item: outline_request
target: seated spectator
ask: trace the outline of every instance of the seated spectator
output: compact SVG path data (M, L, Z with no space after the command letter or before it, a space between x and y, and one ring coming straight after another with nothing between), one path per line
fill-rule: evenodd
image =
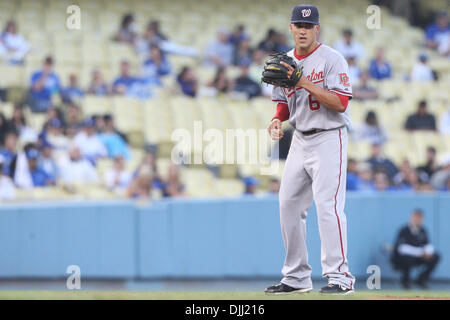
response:
M128 95L132 94L136 90L133 86L140 86L140 80L136 77L130 75L130 66L128 61L122 61L120 68L120 76L116 78L113 84L113 93L121 95Z
M27 125L23 108L23 106L17 103L14 107L12 116L9 125L9 127L17 132L19 136L19 140L23 142L37 142L38 136L34 129Z
M358 42L353 39L353 31L350 29L344 29L342 33L343 39L336 41L333 47L344 56L347 60L349 57L353 57L356 61L361 60L364 56L364 50L362 45Z
M401 282L404 289L411 289L410 274L410 270L415 267L424 266L425 268L419 275L415 283L423 289L427 289L427 284L430 276L439 261L439 254L434 249L433 245L429 242L426 230L423 227L423 212L419 209L415 209L412 213L408 225L401 228L397 236L391 258L394 268L402 272Z
M98 182L98 178L97 173L94 166L87 160L82 157L81 151L76 145L72 145L69 150L69 158L60 162L59 172L61 173L61 180L64 184L68 185L81 184L94 184Z
M97 120L95 116L92 117L95 122L96 126L98 132L104 132L106 127L110 127L116 133L126 142L124 143L128 143L128 138L126 134L122 132L116 127L114 117L110 114L106 114L102 116L104 117L99 116Z
M415 170L414 169L411 165L409 161L410 160L404 159L401 164L399 170L399 171L393 178L393 182L397 189L402 190L409 190L413 189L413 182L415 182L415 178L413 173L412 175L411 172Z
M257 83L261 81L261 75L264 68L265 60L265 52L259 49L253 52L252 60L252 64L249 67L249 75L251 79ZM262 95L267 97L271 97L272 96L273 86L265 83L261 85L262 91Z
M450 190L450 176L448 176L445 182L444 186L437 190L440 190L438 191L449 192Z
M30 50L30 46L23 36L18 33L17 26L14 21L11 20L7 22L3 31L0 35L0 55L4 55L10 64L23 64L25 56L27 55Z
M30 84L31 88L30 93L30 107L33 112L45 112L51 107L52 103L52 97L56 94L60 94L60 82L59 78L53 71L53 59L50 55L45 59L42 70L34 72L31 77Z
M123 156L119 155L114 157L113 168L109 169L105 174L105 184L108 189L112 191L117 191L128 187L132 179L131 173L125 170L125 162Z
M208 45L205 51L205 64L211 66L221 67L225 67L231 65L233 61L233 45L229 41L229 35L227 30L223 28L218 30L217 37L215 41Z
M273 195L277 195L279 194L280 184L280 180L278 178L274 177L270 179L269 190L268 194Z
M356 62L356 58L352 56L348 56L347 59L349 73L350 81L353 84L359 83L361 75L361 71Z
M78 83L78 79L76 75L74 74L70 74L69 77L69 83L68 87L63 88L61 94L63 103L71 103L75 102L80 99L84 96L84 91L79 87Z
M170 74L171 70L170 64L158 46L152 45L150 48L148 58L144 62L141 68L141 76L143 80L146 84L160 86L162 85L161 78L162 77Z
M440 53L445 54L445 46L448 46L448 40L450 36L450 27L448 15L446 11L442 11L437 13L436 18L434 23L430 25L426 29L426 46L432 49L437 49Z
M87 118L83 124L83 129L74 137L73 142L76 146L78 146L84 158L85 158L95 165L98 158L104 157L108 156L108 152L105 146L96 131L95 123L92 118Z
M421 54L418 61L413 67L411 74L411 81L420 82L428 82L434 80L434 77L433 72L429 66L427 64L428 58L425 54Z
M450 107L448 110L443 113L441 119L439 127L439 132L444 135L450 135Z
M40 154L38 166L40 168L54 181L57 181L59 177L58 165L57 164L53 157L53 151L51 145L46 142L45 142L40 145Z
M130 153L128 145L122 137L117 133L114 122L111 117L111 121L105 122L104 130L99 136L100 140L106 148L108 153L108 156L113 158L118 155L123 156L127 161L130 157Z
M358 190L359 179L358 174L358 169L357 171L358 164L356 160L352 158L349 158L347 162L347 167L346 186L346 190L349 191L354 191Z
M239 25L237 25L235 29L231 35L229 37L229 42L235 47L233 48L237 48L241 42L249 39L249 37L247 34L245 30L245 26L241 24Z
M147 28L152 31L159 39L164 40L168 40L168 37L162 33L160 28L160 24L158 20L152 20L148 23Z
M180 177L179 167L172 163L171 164L168 169L167 179L163 182L162 191L163 198L164 197L181 197L186 195L185 189L185 185L181 182Z
M364 101L367 100L378 99L379 96L376 88L369 85L368 83L369 79L369 75L368 71L363 71L361 74L360 78L359 85L355 86L353 90L353 97L358 100Z
M65 119L64 117L66 126L79 126L82 124L80 120L81 120L81 110L79 106L75 104L71 103L73 104L69 104L66 108Z
M17 156L18 150L18 137L17 133L13 130L7 132L5 138L4 147L0 149L0 154L2 157L2 166L3 174L7 175L11 177L12 177L11 172L11 163L16 156Z
M255 195L257 191L257 187L259 184L259 180L253 177L247 177L243 179L243 181L245 186L244 195Z
M389 180L391 180L398 173L398 169L394 163L389 159L383 155L382 144L377 143L372 144L371 155L366 161L371 164L374 171L381 171L387 174Z
M276 37L277 47L277 52L281 52L285 53L289 51L292 47L288 45L286 35L282 33L277 33Z
M160 175L156 162L156 158L154 152L155 151L151 151L147 150L137 169L135 170L133 174L133 178L137 177L138 176L140 171L145 170L149 167L152 173L153 183L153 188L157 189L162 190L164 185L164 180Z
M373 182L374 174L371 163L366 162L361 162L357 164L356 172L358 174L354 182L356 185L356 191L363 192L371 192L375 191L374 180Z
M90 94L103 96L111 94L111 89L106 82L105 82L101 73L99 70L94 70L92 73L92 77L90 85L87 92Z
M44 131L41 135L42 137L42 141L45 141L51 145L53 149L54 149L61 153L65 153L68 149L70 144L70 140L64 135L64 128L62 122L58 119L54 119L49 122Z
M195 97L197 93L198 86L198 82L197 77L193 71L190 67L185 66L178 75L177 78L177 82L180 87L183 94L188 96Z
M1 111L0 114L0 146L3 146L5 141L5 139L7 132L11 130L10 124L7 120L5 116Z
M26 149L26 157L28 161L28 168L31 176L32 182L34 187L43 187L55 184L55 178L48 175L46 171L41 168L38 164L39 152L36 146Z
M428 146L426 150L426 163L418 167L417 168L416 170L420 173L425 174L424 179L425 181L429 181L431 177L434 173L440 169L440 167L437 161L436 156L436 150L433 146Z
M436 131L436 123L435 116L432 114L427 112L427 103L424 99L418 103L418 110L416 113L409 115L405 124L405 129L410 131L419 130L427 130Z
M445 187L446 183L446 182L450 176L450 155L448 155L442 160L441 165L441 169L435 172L432 176L430 182L431 186L436 190L441 190Z
M235 81L235 84L233 90L237 92L241 92L246 94L248 99L250 99L261 95L261 86L256 82L252 80L249 76L249 67L245 65L241 65L243 66L240 66L241 74Z
M391 78L391 67L389 63L385 59L384 48L380 47L377 50L376 57L370 61L370 66L369 68L371 77L377 80L381 80L389 78Z
M218 68L216 72L216 74L213 80L207 85L210 87L215 89L215 94L225 94L231 91L232 87L232 82L227 78L226 73L226 69L224 68Z
M127 192L127 197L135 199L150 199L152 194L153 188L153 178L152 171L150 167L143 167L139 172L137 176L132 180L128 187Z
M239 42L234 52L233 60L233 64L236 66L245 65L250 65L252 61L252 50L250 46L250 40L248 39L244 39Z
M390 183L389 178L385 172L381 171L376 171L378 172L375 172L373 177L374 181L374 186L376 191L381 192L389 191L393 191L396 189L390 185Z
M114 36L114 40L120 42L132 45L133 46L135 45L137 37L137 29L134 17L134 15L130 13L124 15L121 22L120 28L116 35Z
M278 33L273 29L269 29L267 33L265 38L259 43L258 48L260 50L261 50L267 54L272 54L278 52Z
M7 200L11 200L15 198L16 194L15 190L15 186L12 180L9 176L4 173L3 168L5 160L3 156L0 153L0 201Z
M364 140L369 142L373 144L383 144L387 139L385 132L379 123L375 111L369 111L366 116L365 122L361 125L355 130L355 140Z

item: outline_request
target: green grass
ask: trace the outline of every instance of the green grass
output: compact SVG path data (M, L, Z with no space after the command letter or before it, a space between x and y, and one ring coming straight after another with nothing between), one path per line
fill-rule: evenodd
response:
M260 292L196 292L162 291L158 292L152 291L145 292L133 291L24 291L12 291L6 290L0 292L0 300L9 299L17 299L68 300L124 300L128 299L145 300L236 300L312 300L338 299L347 300L396 299L450 299L450 292L448 291L358 291L354 295L342 296L338 296L322 295L315 291L304 294L298 294L278 296L270 296Z

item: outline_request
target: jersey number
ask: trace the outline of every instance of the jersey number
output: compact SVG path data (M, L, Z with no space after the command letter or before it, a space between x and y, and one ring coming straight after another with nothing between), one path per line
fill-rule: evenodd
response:
M320 109L320 105L319 101L314 99L312 95L309 95L308 98L309 102L309 106L311 110L318 110Z

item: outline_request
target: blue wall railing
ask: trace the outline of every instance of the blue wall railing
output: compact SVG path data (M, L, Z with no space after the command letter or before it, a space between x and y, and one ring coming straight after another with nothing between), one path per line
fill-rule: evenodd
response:
M9 204L0 206L0 278L66 277L66 268L70 265L79 265L83 277L99 278L236 277L278 277L283 263L284 253L280 230L277 197L247 197L228 199L177 199L163 200L145 205L128 201ZM397 193L382 195L347 194L346 207L348 230L348 258L351 272L358 277L367 278L366 270L369 265L380 265L383 279L396 277L389 264L386 245L392 244L399 228L407 222L413 208L422 208L425 213L425 225L434 246L441 253L442 259L434 275L438 279L450 280L450 195L444 194L421 195ZM321 278L320 255L320 242L314 206L307 217L307 237L310 263L313 268L313 277Z

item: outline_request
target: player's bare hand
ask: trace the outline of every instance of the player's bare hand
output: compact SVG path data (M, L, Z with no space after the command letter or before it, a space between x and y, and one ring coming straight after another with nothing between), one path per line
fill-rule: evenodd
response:
M294 68L288 64L282 61L279 63L281 64L287 68L288 70L288 77L290 78L292 75L294 71Z
M279 140L283 137L282 124L280 120L278 119L273 119L271 123L268 128L268 132L272 140Z

